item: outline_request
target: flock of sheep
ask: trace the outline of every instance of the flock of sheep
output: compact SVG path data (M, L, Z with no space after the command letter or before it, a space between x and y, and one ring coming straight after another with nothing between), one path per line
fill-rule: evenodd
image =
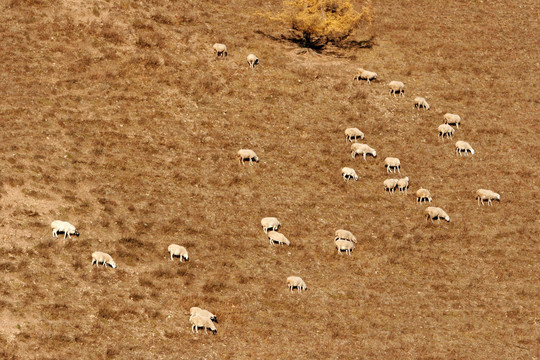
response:
M365 139L365 134L357 128L346 128L345 133L345 143L351 143L351 155L353 159L360 155L367 161L367 156L377 157L377 152L366 144L356 142ZM216 315L206 310L196 307L191 307L189 320L193 332L198 332L201 327L207 333L208 328L214 334L218 333L214 322L218 323ZM279 231L282 225L276 217L266 217L261 220L261 226L271 245L290 245L290 241ZM334 243L339 255L343 252L350 256L357 242L356 238L349 230L339 229L335 231ZM459 127L462 118L458 115L447 113L444 117L444 123L438 127L439 135L444 142L444 137L451 138L456 133L452 125ZM58 233L63 233L65 238L80 235L75 226L65 221L56 220L51 223L53 237L58 237ZM383 181L384 190L392 194L397 190L402 193L406 194L409 186L409 176L399 179L390 178ZM92 253L92 265L116 268L116 263L110 255L103 252L97 251ZM475 193L478 205L486 203L491 206L494 200L500 201L500 195L490 190L480 189ZM167 248L172 262L176 256L181 262L189 260L188 250L184 247L176 244L172 244ZM426 219L451 221L449 216L442 208L429 206L425 210ZM260 161L256 153L250 149L240 149L237 153L240 162L243 166L247 161L251 165ZM286 280L287 286L291 292L296 288L299 293L308 289L305 281L297 276L289 276ZM384 163L387 173L401 173L401 163L399 159L394 157L386 157ZM363 69L359 69L353 80L365 80L369 84L378 78L376 73ZM456 154L464 155L476 153L470 144L464 141L455 142ZM405 87L404 83L399 81L390 81L389 86L391 96L400 95L404 97ZM343 179L347 182L351 180L358 181L359 177L355 170L350 167L343 167L341 171ZM432 197L428 189L420 188L416 193L417 203L432 202ZM212 46L217 57L224 57L228 56L227 47L223 44L216 43ZM430 107L425 98L415 97L413 106L418 109L430 110ZM259 59L253 54L248 54L247 59L248 64L252 70L259 63Z

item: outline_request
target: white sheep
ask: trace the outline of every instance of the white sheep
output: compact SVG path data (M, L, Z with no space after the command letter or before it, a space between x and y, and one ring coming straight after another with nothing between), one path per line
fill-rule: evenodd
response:
M442 124L438 127L439 135L437 136L441 136L441 137L444 142L444 138L445 136L450 138L451 140L454 133L455 133L455 129L449 125L447 124Z
M406 178L399 179L397 183L397 187L400 192L405 192L407 195L407 191L409 186L409 177L404 177Z
M105 268L106 264L107 265L111 266L112 268L116 268L117 266L115 262L111 256L109 254L97 251L92 253L92 265L96 264L97 267L101 262Z
M334 242L336 243L335 244L339 255L343 251L345 251L347 255L350 255L350 252L355 249L355 244L352 242L345 240L338 240Z
M306 284L303 279L297 276L289 276L287 279L287 285L291 292L292 293L294 288L298 288L297 289L299 293L304 290L308 290Z
M190 315L193 316L197 315L202 317L206 317L210 319L212 321L218 323L217 316L213 314L207 310L197 307L191 307L190 310Z
M433 222L434 219L437 219L440 224L440 219L443 219L450 223L450 218L446 212L440 208L438 207L429 207L425 209L426 221L429 219Z
M429 111L430 107L425 98L421 97L415 97L414 102L414 107L418 109L418 110L422 108Z
M357 128L348 128L345 130L346 142L356 142L357 139L363 139L365 138L364 133Z
M376 155L376 151L367 145L365 144L353 143L351 146L351 155L354 160L358 154L359 155L362 154L365 161L366 160L367 162L366 156L368 155L372 155L375 159Z
M342 229L339 229L335 231L335 236L334 241L343 240L349 241L355 243L357 243L357 239L350 231Z
M254 151L249 149L240 149L237 154L238 154L240 163L244 165L246 161L249 161L250 165L253 165L253 162L259 163L259 159L258 157Z
M390 191L388 192L392 194L394 193L397 186L399 180L397 179L385 179L383 183L385 191Z
M351 179L355 179L353 180L358 181L358 177L359 178L355 170L351 168L347 167L345 167L341 170L344 180L348 182Z
M227 49L226 45L219 43L215 43L213 46L214 51L218 57L224 57L228 55Z
M464 155L468 155L468 151L469 152L472 154L476 153L475 152L473 148L472 148L470 144L464 141L457 141L455 145L456 147L456 156L458 153L461 157L463 152L466 154Z
M417 199L417 203L422 203L425 201L432 202L432 198L430 193L429 190L422 188L420 188L416 193Z
M403 96L404 96L405 86L403 82L397 81L392 81L388 84L390 88L390 94L391 94L395 97L396 97L396 93L400 94Z
M174 260L174 256L178 256L180 258L180 262L182 262L184 258L187 261L189 261L189 258L187 250L185 247L176 244L172 244L168 246L168 251L170 255L172 261Z
M205 332L206 335L207 333L207 329L210 329L214 335L217 333L217 329L214 324L209 318L201 316L196 314L196 315L191 316L189 320L192 326L192 332L194 332L198 333L198 329L200 328L204 328Z
M456 125L456 126L458 129L461 121L461 117L460 116L456 114L447 113L443 116L444 118L444 123L447 124L452 125Z
M476 197L479 206L481 202L481 204L484 205L484 201L488 201L488 205L492 207L492 200L495 200L500 201L500 195L490 190L483 189L479 189L476 193Z
M259 64L259 60L256 55L252 54L250 54L247 56L247 60L248 64L252 70L254 67L254 66Z
M369 84L374 80L377 78L377 73L360 68L358 68L357 71L357 73L353 79L354 80L360 81L361 80L367 80L368 85Z
M276 231L268 231L267 234L269 240L271 245L275 245L273 244L276 243L279 245L284 244L288 246L290 245L290 242L283 234Z
M58 233L64 233L64 238L65 240L66 236L70 238L71 240L71 234L78 236L80 235L78 231L75 226L67 222L58 220L56 220L51 223L52 233L53 237L58 237Z
M400 161L398 158L390 157L386 157L384 161L385 166L387 169L387 173L391 173L393 169L394 174L395 173L397 169L398 173L400 173Z
M269 230L276 231L281 227L281 224L277 218L273 217L266 217L261 220L261 224L264 232L267 233Z

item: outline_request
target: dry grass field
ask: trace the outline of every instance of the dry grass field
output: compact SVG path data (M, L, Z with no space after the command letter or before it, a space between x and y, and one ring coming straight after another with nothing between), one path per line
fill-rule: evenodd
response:
M280 8L280 0L184 0L5 0L0 5L0 359L540 359L540 283L539 158L539 2L531 0L450 1L374 1L375 21L353 36L358 42L374 37L372 47L328 48L319 54L298 54L299 47L281 38L287 30L255 14ZM401 174L412 179L408 195L384 193L382 182L388 177L382 162L387 155L401 158ZM218 315L217 335L192 334L188 319L190 306L205 307ZM364 142L377 149L377 159L352 159L342 131L357 126L367 135ZM413 193L424 186L433 194L433 205L446 209L452 222L429 224ZM278 216L291 247L270 246L260 227L261 217ZM332 237L336 228L348 228L360 239L351 257L336 253ZM446 112L461 114L463 121L452 141L440 142L436 131ZM82 232L80 238L52 240L50 222L56 219L70 221ZM92 251L111 253L119 266L116 270L91 267ZM501 193L501 202L479 208L473 193L480 187ZM262 160L258 165L241 167L235 155L239 148L253 148ZM171 242L188 247L190 262L170 262L166 248ZM308 292L289 294L284 280L288 275L299 275L307 282ZM379 82L352 82L357 66L379 73ZM454 141L468 140L477 152L473 156L455 157ZM393 79L406 83L405 98L391 98L386 84ZM357 169L360 181L344 183L340 170L344 165ZM228 44L229 57L217 60L211 51L214 41ZM428 112L413 109L413 97L424 96L432 107ZM251 72L245 58L253 51L261 63Z

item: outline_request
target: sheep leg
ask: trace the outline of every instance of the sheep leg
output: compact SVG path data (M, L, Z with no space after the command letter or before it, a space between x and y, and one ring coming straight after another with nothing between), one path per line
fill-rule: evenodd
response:
M364 160L367 161L366 154L365 152L363 155Z
M400 167L397 167L398 173L400 173Z

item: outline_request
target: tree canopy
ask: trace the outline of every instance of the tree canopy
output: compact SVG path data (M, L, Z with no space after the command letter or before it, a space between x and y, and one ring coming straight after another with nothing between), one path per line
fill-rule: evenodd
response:
M363 21L371 21L372 15L372 9L370 0L366 0L361 2L353 0L284 0L282 10L278 13L274 14L270 13L266 16L273 20L278 21L291 28L297 35L303 46L308 47L322 46L330 42L339 42L347 38L360 26Z

